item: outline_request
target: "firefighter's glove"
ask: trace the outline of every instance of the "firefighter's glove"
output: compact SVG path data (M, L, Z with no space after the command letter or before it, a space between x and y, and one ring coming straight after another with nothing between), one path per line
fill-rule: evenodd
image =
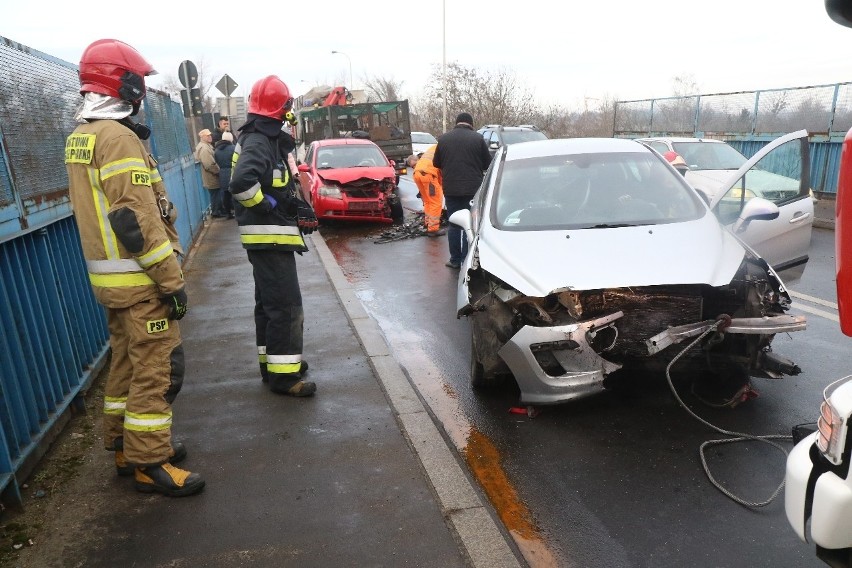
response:
M185 316L188 309L188 299L185 291L183 288L173 294L163 298L164 303L166 303L170 310L169 319L180 320Z
M285 114L285 121L291 125L294 126L297 124L297 120L294 113L291 111Z
M276 199L270 195L264 194L263 201L259 204L263 211L267 213L272 212L276 208L278 204Z
M298 226L303 234L311 234L318 226L318 220L312 207L305 202L300 200L297 209Z

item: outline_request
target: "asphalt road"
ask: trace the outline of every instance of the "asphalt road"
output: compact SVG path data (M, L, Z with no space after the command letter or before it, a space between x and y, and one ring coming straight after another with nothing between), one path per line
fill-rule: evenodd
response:
M709 483L697 455L702 442L721 437L680 408L662 377L636 377L634 387L559 406L541 407L537 417L517 413L518 388L510 382L479 393L468 387L470 329L466 320L455 318L457 272L443 266L448 256L446 239L417 238L375 245L375 238L386 226L322 226L322 235L368 311L378 322L396 356L494 504L496 510L532 566L680 567L685 566L739 567L744 566L802 567L824 565L814 557L812 546L799 541L786 521L782 494L769 505L756 511L733 502ZM802 375L778 381L754 380L761 397L733 410L716 410L697 405L693 408L705 419L725 429L756 434L789 434L792 425L815 421L823 386L849 373L849 340L841 335L831 303L836 302L833 277L833 232L815 228L810 263L799 281L787 283L796 296L795 311L809 316L807 331L776 337L773 350L796 361L804 369ZM707 452L713 475L734 493L750 501L765 501L783 479L785 455L767 445L750 443L720 446ZM403 200L411 188L403 181Z

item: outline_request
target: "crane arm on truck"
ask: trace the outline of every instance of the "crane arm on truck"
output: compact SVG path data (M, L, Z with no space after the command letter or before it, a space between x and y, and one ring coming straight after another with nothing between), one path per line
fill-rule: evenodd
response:
M332 106L345 105L351 102L352 98L351 93L343 86L338 86L333 88L331 92L326 97L322 105L323 107Z

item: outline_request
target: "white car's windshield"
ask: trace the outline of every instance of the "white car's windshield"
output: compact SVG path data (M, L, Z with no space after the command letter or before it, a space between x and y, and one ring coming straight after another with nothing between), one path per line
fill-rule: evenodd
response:
M672 142L673 149L686 161L691 170L737 170L748 160L730 145L722 143L694 141L696 142Z
M412 132L411 135L412 143L419 144L436 144L437 140L434 136L428 133Z
M492 209L492 222L497 228L505 230L539 230L597 228L632 225L671 223L698 218L706 212L698 197L687 185L682 177L662 162L660 158L647 152L560 155L506 161L499 175Z
M388 162L381 150L377 147L369 145L341 145L323 147L318 150L316 163L317 169L329 169L357 167L387 166Z

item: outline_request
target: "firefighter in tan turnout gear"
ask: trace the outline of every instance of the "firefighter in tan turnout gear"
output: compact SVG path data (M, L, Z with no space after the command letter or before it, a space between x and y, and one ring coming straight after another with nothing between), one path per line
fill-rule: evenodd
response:
M90 44L82 55L79 70L83 103L75 118L81 123L66 140L65 161L69 179L69 191L92 289L98 302L106 307L112 355L104 402L104 437L106 449L113 451L118 474L135 476L136 490L178 496L194 494L204 487L202 476L172 466L187 455L184 446L171 440L172 404L183 383L184 357L178 320L186 314L187 302L183 276L177 255L182 253L174 223L177 214L167 197L156 163L141 143L151 132L128 117L137 114L145 94L144 78L156 71L134 48L118 40L104 39Z

